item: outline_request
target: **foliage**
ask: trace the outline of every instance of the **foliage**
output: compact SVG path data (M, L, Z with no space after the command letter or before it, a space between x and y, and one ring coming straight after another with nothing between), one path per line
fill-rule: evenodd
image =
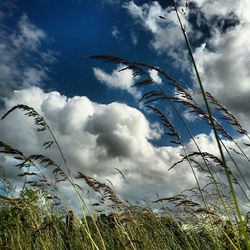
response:
M150 210L141 209L132 207L123 212L107 214L101 214L95 219L89 215L81 219L71 211L66 212L55 210L52 212L45 208L38 207L38 200L42 198L40 191L34 191L26 190L24 195L25 199L21 202L21 198L6 200L1 199L0 224L0 248L6 249L90 249L91 242L85 228L87 223L92 236L96 244L96 249L179 249L234 249L228 246L227 239L222 233L220 225L216 227L218 235L215 235L215 231L208 224L201 226L202 222L200 220L200 226L196 226L188 225L172 217L165 215L156 213ZM102 240L95 225L96 223L101 233ZM233 234L232 230L228 229L228 234ZM102 241L104 242L104 248Z

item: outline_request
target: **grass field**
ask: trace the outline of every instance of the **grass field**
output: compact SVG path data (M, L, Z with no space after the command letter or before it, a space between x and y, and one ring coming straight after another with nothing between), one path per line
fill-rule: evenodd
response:
M12 199L1 196L0 231L0 249L112 249L201 249L239 249L239 244L244 250L242 238L239 234L235 234L234 230L228 221L215 215L209 215L203 211L190 213L186 214L186 218L181 218L161 213L156 213L149 209L144 209L133 207L128 207L124 208L119 212L107 214L100 214L94 218L93 216L88 216L81 218L70 211L66 211L55 205L51 205L49 199L45 200L48 194L40 191L32 191L27 189L20 198Z

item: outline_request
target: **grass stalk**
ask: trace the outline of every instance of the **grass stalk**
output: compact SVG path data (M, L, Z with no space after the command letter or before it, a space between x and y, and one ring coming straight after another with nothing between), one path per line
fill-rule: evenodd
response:
M235 205L238 218L240 225L240 231L244 237L244 241L246 246L248 250L250 249L250 244L247 235L243 220L242 219L242 215L238 201L232 181L229 168L227 164L221 144L219 135L215 125L211 110L209 105L200 75L193 54L190 42L187 34L180 17L177 5L175 1L176 0L171 0L172 4L174 8L181 28L187 47L195 72L198 82L203 98L207 112L209 116L209 118L215 137L220 154L226 174L227 179L233 200Z

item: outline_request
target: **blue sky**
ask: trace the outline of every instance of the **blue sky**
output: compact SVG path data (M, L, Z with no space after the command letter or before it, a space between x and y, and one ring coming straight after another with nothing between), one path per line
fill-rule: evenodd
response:
M172 171L166 171L170 166L180 159L181 148L168 142L169 138L163 136L164 130L158 121L137 102L143 92L129 87L137 81L132 76L132 70L117 73L122 66L86 60L80 60L82 56L109 54L119 56L132 61L140 61L161 67L178 80L195 98L200 103L197 85L184 42L174 11L166 1L121 1L117 0L47 1L12 1L4 0L0 9L0 82L1 114L14 105L21 103L34 107L49 123L62 146L73 170L80 170L102 181L109 179L119 194L131 200L150 199L156 192L162 196L171 195L195 184L191 172L186 166ZM228 0L214 1L191 0L187 9L184 1L178 1L180 13L183 8L187 15L181 15L192 44L195 57L206 89L212 93L228 107L238 117L245 128L249 128L249 113L250 81L249 66L250 51L248 46L250 33L249 4L246 0L240 0L238 4ZM41 152L60 162L57 150L53 148L49 151L40 148L47 135L38 134L31 120L25 119L21 112L15 112L11 117L3 121L0 126L1 140L22 150L27 154ZM185 119L203 150L217 154L215 143L210 129L179 105L178 110ZM191 152L195 150L194 146L174 111L167 105L162 107L165 113L183 136L187 149ZM164 81L155 71L147 72L165 89ZM119 168L127 177L130 185L125 184L115 168ZM8 177L16 181L15 170L9 168ZM2 165L12 164L5 156L1 156ZM241 144L247 139L235 134ZM70 191L64 186L65 196L70 196ZM206 178L200 175L201 182L206 182ZM166 20L159 19L159 15L165 16ZM224 141L230 146L232 142ZM170 93L175 93L173 88Z
M97 82L93 77L91 70L94 64L84 63L80 60L80 56L86 56L98 54L110 54L119 55L130 59L145 60L154 63L159 59L155 57L153 52L148 49L147 39L149 39L149 35L138 27L140 33L140 44L134 45L131 40L132 32L132 27L134 23L124 9L119 6L113 6L101 1L84 1L80 2L76 1L52 1L52 3L24 1L19 7L21 12L26 14L38 27L45 31L49 38L47 48L59 53L57 62L55 66L56 70L52 72L53 82L54 86L49 83L46 87L59 90L60 92L69 96L80 95L86 95L97 101L108 102L121 93L110 94L105 87Z
M166 55L156 55L154 50L150 49L149 42L153 35L138 24L135 26L136 21L132 19L128 11L120 4L109 4L104 1L67 1L63 2L51 1L53 2L39 1L34 2L26 1L22 1L13 11L12 16L8 20L13 24L8 27L13 30L17 30L17 23L19 18L25 14L33 24L46 33L46 41L42 45L42 49L48 49L58 53L57 57L57 63L53 66L57 69L51 73L52 80L47 87L57 89L71 96L83 93L87 95L98 99L100 96L98 91L102 86L96 83L93 88L82 84L83 80L85 82L91 81L91 84L95 84L93 80L90 68L92 64L82 63L79 57L98 54L107 54L118 55L132 60L145 61L154 65L165 66L169 67L173 64L166 58ZM50 83L58 84L54 86ZM97 91L93 91L96 87ZM105 90L103 88L99 91Z

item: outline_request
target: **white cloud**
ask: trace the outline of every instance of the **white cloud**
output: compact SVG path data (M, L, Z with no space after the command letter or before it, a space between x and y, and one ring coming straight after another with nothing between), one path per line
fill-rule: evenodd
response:
M47 76L46 72L42 69L35 68L29 67L27 67L23 73L23 79L22 84L25 88L26 87L34 85L40 85L40 82L41 84L43 80L47 78Z
M56 61L56 57L57 53L53 51L44 49L41 52L41 46L45 44L48 39L46 33L31 23L27 15L22 15L16 25L16 29L10 31L6 25L9 20L7 15L0 19L0 52L1 56L0 69L0 97L5 96L10 94L12 90L35 85L40 86L48 80L48 76L49 70L48 66Z
M130 1L125 3L124 3L123 7L127 9L132 16L136 18L138 17L142 19L143 17L142 10L139 6L134 3L134 1Z
M151 199L156 192L161 196L173 195L187 188L194 187L195 182L188 164L183 164L168 172L168 168L181 158L182 151L181 147L154 147L147 139L157 138L162 131L157 123L151 126L143 114L138 110L121 103L101 104L90 101L87 97L79 96L68 98L57 92L46 93L38 87L15 91L11 98L5 98L6 109L18 103L22 103L32 106L45 118L52 129L64 153L72 172L81 171L103 182L108 179L113 183L117 192L125 198L133 200ZM24 116L23 112L17 110L0 123L0 132L2 140L23 151L27 154L42 153L47 155L56 161L61 163L61 159L55 146L48 150L40 148L43 142L49 140L49 135L45 132L37 132L32 119ZM213 136L202 134L196 136L200 149L217 155L216 144ZM126 174L129 185L124 182L115 168L119 169ZM196 172L202 184L208 181L205 173ZM197 151L193 143L189 142L186 147L191 151ZM10 170L8 174L15 181L16 170ZM243 172L248 165L242 160L241 168ZM246 139L239 139L238 143L246 142ZM65 192L70 192L66 185ZM233 143L225 142L232 147ZM69 193L65 196L70 197Z
M198 117L194 114L189 112L188 110L187 110L183 112L183 117L188 121L192 122L196 121Z
M37 50L41 43L46 37L46 34L40 29L35 26L36 25L31 24L27 16L28 15L22 15L17 25L18 27L18 32L17 34L15 33L11 35L11 40L16 47L19 48L28 48L32 50Z
M250 1L242 0L237 2L230 0L215 1L191 0L199 8L193 8L190 3L190 9L187 15L191 14L198 17L197 22L199 22L203 19L203 25L206 25L209 33L201 35L201 31L193 24L183 20L185 22L187 31L190 37L196 41L203 39L203 44L193 49L196 61L204 82L206 89L212 93L230 109L234 113L239 117L241 122L249 129L249 119L250 113L249 109L250 87L249 88L250 76L248 66L250 63L249 37L250 19ZM134 19L136 23L142 25L146 30L150 31L153 37L149 44L159 53L166 53L172 57L174 65L181 69L189 69L192 74L186 48L184 45L184 39L176 18L176 14L171 7L163 9L157 1L140 5L131 0L122 5ZM159 15L164 16L166 20L158 19Z
M158 73L159 72L153 69L151 70L149 70L149 74L150 76L156 83L161 84L162 83L162 79L160 77Z
M202 0L191 0L191 2L193 2L197 4L199 8L201 8L202 11L205 16L210 19L213 16L217 16L215 15L221 16L225 16L229 14L234 11L237 4L235 1L231 0L214 1L210 0L206 1Z
M194 48L194 55L206 89L212 93L220 100L234 113L239 117L241 122L249 129L249 121L250 113L249 109L250 87L249 88L250 76L248 66L250 63L249 36L250 38L250 1L242 0L237 2L230 0L214 1L192 0L191 2L197 4L195 9L192 4L187 15L191 14L198 17L197 22L201 22L201 18L209 30L209 34L203 34L193 23L189 22L181 15L182 20L188 33L190 38L197 42L203 39L203 43L198 47ZM152 34L151 46L159 53L165 53L173 58L173 63L177 68L188 70L193 74L185 45L183 35L178 24L176 14L171 7L163 9L158 0L140 5L133 1L129 1L122 5L134 19L136 23L141 25ZM165 20L159 19L159 16L164 16ZM183 7L179 1L179 10ZM185 113L187 118L192 119L187 113Z
M135 96L138 96L138 91L137 93L136 89L130 87L134 84L135 79L133 76L133 71L129 69L120 71L122 69L126 67L123 65L118 65L116 69L115 68L111 74L106 73L103 69L97 68L93 68L93 70L94 74L97 79L98 80L103 83L109 87L115 88L128 91L130 93Z
M174 63L178 68L185 69L189 68L188 63L187 53L183 50L184 46L184 40L183 35L179 26L175 11L169 7L164 10L156 0L149 4L146 3L140 6L133 1L130 1L123 4L123 6L134 19L138 23L142 25L145 29L152 33L153 38L150 42L150 44L154 50L158 53L164 53L170 56L174 59ZM190 25L186 22L186 27L189 32L191 28ZM167 19L165 20L160 19L159 16L163 16ZM184 17L180 14L183 22L185 23Z
M249 129L249 116L250 114L249 109L250 87L249 83L250 79L249 69L250 61L249 36L250 20L246 17L249 16L249 9L246 4L244 9L244 5L245 1L240 1L236 3L229 4L224 1L216 2L218 4L224 6L221 8L217 7L214 11L214 2L210 1L205 2L200 4L201 10L207 13L207 17L210 21L215 15L220 15L221 19L230 17L232 13L235 15L234 19L239 18L239 23L225 30L222 30L218 27L210 27L213 36L198 48L196 48L194 55L206 89L212 93L222 102L235 114L239 117L242 123ZM222 11L222 13L217 13L215 10ZM207 11L211 8L211 12Z
M209 20L210 20L216 16L223 18L230 16L232 13L236 14L241 21L245 22L249 22L250 20L250 4L248 0L241 0L236 2L233 0L222 0L218 1L208 0L207 1L203 0L192 0L189 2L193 2L197 4L197 5L201 10L205 17Z
M132 88L132 87L138 77L134 77L133 75L133 71L130 69L122 70L127 66L122 65L118 65L116 69L115 68L111 74L110 74L99 68L95 68L94 66L93 70L94 74L97 79L98 80L106 85L111 88L122 89L120 90L125 90L137 98L141 97L140 96L140 92L135 88ZM148 72L150 76L156 83L161 84L162 80L156 70L149 70Z
M163 194L177 192L188 186L193 185L194 181L189 170L185 172L181 169L168 172L167 169L177 160L182 149L173 147L164 147L156 148L147 140L157 138L162 131L157 124L150 126L148 121L140 111L127 105L114 102L106 105L92 102L86 97L79 97L69 98L61 95L57 92L46 93L39 88L33 86L32 88L16 91L11 98L5 98L6 109L18 103L26 104L34 107L46 119L53 131L61 146L72 171L80 170L102 181L107 178L113 182L118 193L122 194L126 197L139 200L141 194L145 197L151 197L156 191ZM46 132L37 132L32 119L24 116L23 112L16 111L0 123L0 132L2 140L23 151L27 154L43 153L49 156L56 161L61 162L57 149L53 146L51 149L47 150L41 148L42 143L50 139ZM115 169L118 168L122 171L126 172L130 186L123 183ZM183 181L176 185L181 178ZM183 182L189 176L186 183Z

